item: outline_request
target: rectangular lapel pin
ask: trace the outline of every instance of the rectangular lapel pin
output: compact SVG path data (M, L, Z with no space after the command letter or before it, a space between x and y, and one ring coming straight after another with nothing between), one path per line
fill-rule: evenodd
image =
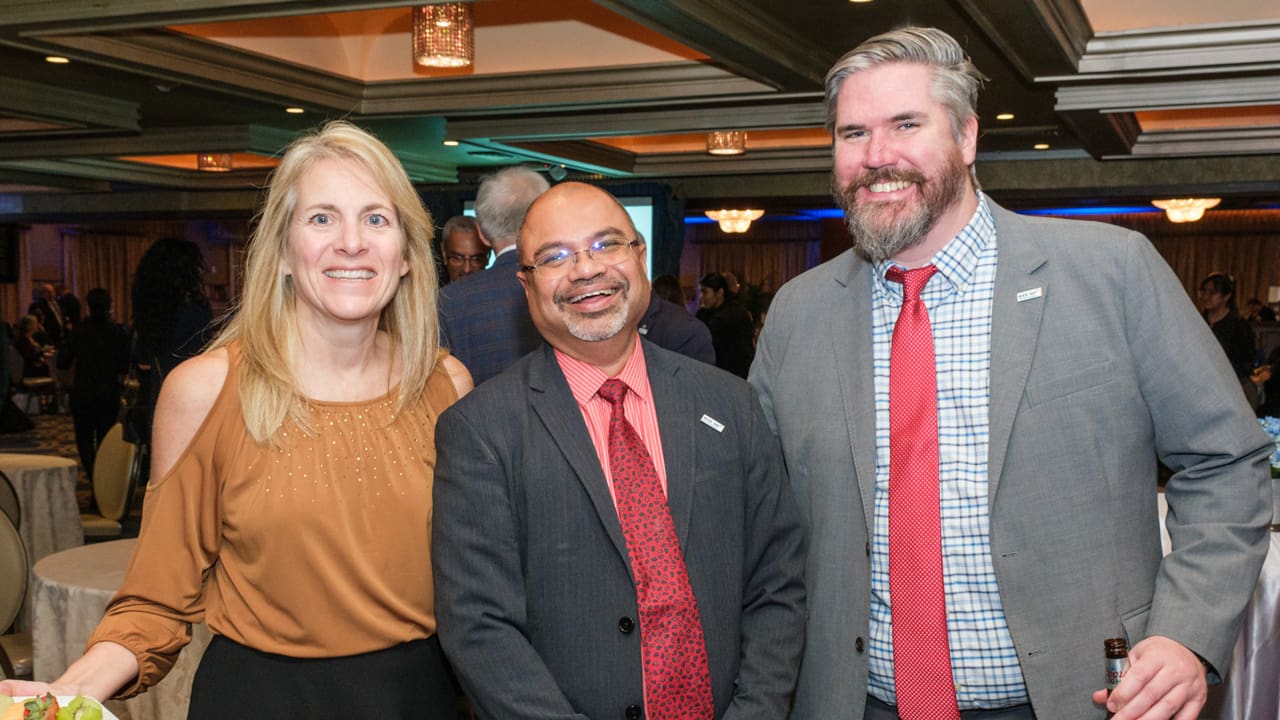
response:
M725 425L708 415L704 414L700 419L701 422L718 432L723 432Z
M1029 300L1042 297L1043 291L1041 287L1037 287L1035 288L1018 292L1016 296L1016 302L1020 303Z

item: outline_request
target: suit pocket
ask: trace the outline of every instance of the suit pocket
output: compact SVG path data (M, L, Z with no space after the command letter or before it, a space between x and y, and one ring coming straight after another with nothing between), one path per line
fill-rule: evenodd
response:
M1032 407L1055 400L1099 386L1111 381L1114 376L1114 362L1110 360L1103 363L1090 366L1070 375L1039 383L1026 389L1027 405Z
M1152 604L1148 603L1139 608L1126 614L1121 617L1121 623L1124 629L1129 648L1145 638Z

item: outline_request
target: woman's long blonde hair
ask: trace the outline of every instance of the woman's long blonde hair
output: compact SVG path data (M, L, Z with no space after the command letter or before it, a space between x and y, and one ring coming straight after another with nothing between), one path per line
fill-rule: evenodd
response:
M380 188L389 195L404 236L404 254L409 267L389 305L382 311L378 326L388 334L401 359L402 373L395 408L397 413L421 396L435 364L438 349L437 278L431 247L434 232L431 218L398 160L384 144L365 131L346 121L332 121L291 143L270 180L267 196L246 251L244 285L229 322L209 347L217 348L238 340L244 354L239 368L240 396L245 423L251 436L259 443L273 441L287 418L293 418L302 428L311 429L302 395L292 369L301 361L293 283L286 280L279 269L288 249L289 229L297 200L298 180L320 159L338 159L359 162L372 173Z

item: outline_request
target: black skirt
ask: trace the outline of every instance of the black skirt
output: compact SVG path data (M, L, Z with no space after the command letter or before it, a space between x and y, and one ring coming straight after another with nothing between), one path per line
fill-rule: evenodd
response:
M432 637L364 654L333 658L303 659L257 651L215 634L203 657L193 681L188 720L225 720L229 718L296 718L346 720L365 717L393 719L454 720L457 716L458 699L452 677L437 639Z

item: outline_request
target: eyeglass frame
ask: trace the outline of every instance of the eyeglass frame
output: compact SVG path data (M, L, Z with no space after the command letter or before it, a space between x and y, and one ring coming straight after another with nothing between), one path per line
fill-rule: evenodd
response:
M547 268L547 263L551 259L544 255L541 263L536 259L530 264L522 264L518 266L519 270L526 272L532 272L539 269L546 269L555 270L562 269L566 270L576 264L579 255L585 253L593 260L597 260L595 253L600 251L602 245L611 244L622 246L627 250L644 245L645 241L641 237L625 241L615 237L606 237L592 243L585 248L574 251L563 248L555 253L564 252L568 253L563 259L566 263ZM615 265L619 263L608 263Z
M446 252L444 254L446 264L464 265L468 266L477 265L481 267L487 266L490 259L490 252L486 250L485 254L467 255L458 253Z

